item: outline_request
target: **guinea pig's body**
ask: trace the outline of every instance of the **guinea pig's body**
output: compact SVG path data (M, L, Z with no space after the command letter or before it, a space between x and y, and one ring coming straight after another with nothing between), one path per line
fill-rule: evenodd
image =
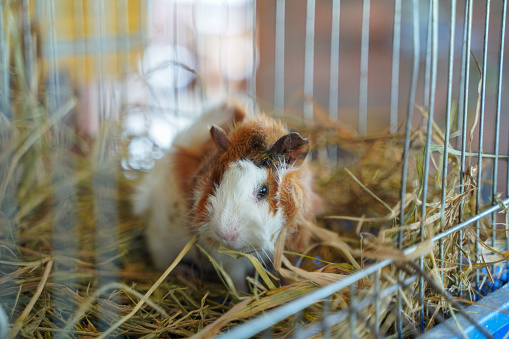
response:
M311 237L301 221L313 219L321 201L313 190L312 174L305 159L309 149L309 142L296 133L290 133L278 122L264 115L251 117L238 107L225 104L205 113L189 128L178 135L167 153L146 176L138 186L134 204L135 212L145 217L147 224L146 237L150 254L156 267L165 270L173 261L194 234L198 235L198 240L225 269L238 287L246 286L245 278L252 265L245 258L235 259L216 251L219 245L238 251L259 253L264 258L270 255L282 229L288 229L285 247L291 250L303 250ZM193 248L184 259L206 269L209 263Z

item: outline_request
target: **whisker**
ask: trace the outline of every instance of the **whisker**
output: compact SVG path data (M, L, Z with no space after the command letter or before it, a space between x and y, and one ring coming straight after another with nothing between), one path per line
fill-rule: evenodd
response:
M269 261L272 265L273 268L275 268L274 264L268 253L263 249L261 249Z
M263 263L263 261L260 256L257 250L253 247L252 246L253 250L253 251L257 257L259 261Z
M254 251L255 251L256 255L258 258L260 262L261 262L265 269L268 269L265 262L262 258L259 252L253 247Z
M279 284L279 286L282 286L282 281L283 281L280 273L276 268L269 254L263 249L261 249L265 255L272 265L273 270L272 271L271 273L275 274L275 276L277 276Z

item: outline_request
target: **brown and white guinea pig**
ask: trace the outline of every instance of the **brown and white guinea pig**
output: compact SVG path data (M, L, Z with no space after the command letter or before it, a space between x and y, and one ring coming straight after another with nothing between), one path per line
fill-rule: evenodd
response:
M263 114L252 116L239 106L231 103L224 103L205 113L186 130L177 135L169 151L144 178L138 186L134 202L134 212L145 217L147 224L146 235L149 252L156 267L162 270L172 263L191 237L196 234L199 242L227 271L237 287L244 291L247 287L245 277L253 267L246 258L235 259L216 251L219 245L238 251L261 254L263 258L270 255L283 228L287 228L286 248L295 251L304 250L311 236L302 225L302 220L312 220L322 202L313 190L313 176L306 160L310 145L308 141L295 132L291 133L279 122ZM195 248L184 259L205 269L210 264Z

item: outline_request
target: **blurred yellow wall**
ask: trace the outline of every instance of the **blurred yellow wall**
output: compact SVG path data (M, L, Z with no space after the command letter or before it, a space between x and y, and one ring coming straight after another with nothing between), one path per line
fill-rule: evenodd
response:
M54 0L54 16L52 12L53 8L50 0L30 1L32 21L38 25L43 45L42 58L46 66L55 58L59 72L68 72L76 85L82 82L88 82L94 79L107 77L116 78L125 74L134 65L140 54L146 39L146 12L147 0ZM51 43L54 36L55 44Z

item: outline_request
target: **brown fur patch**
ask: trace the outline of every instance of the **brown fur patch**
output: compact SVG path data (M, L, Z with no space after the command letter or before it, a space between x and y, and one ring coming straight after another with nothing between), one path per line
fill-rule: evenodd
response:
M244 122L235 126L229 136L231 141L231 145L227 151L221 155L221 162L226 165L239 159L245 159L252 160L256 165L261 166L268 161L270 155L268 151L270 147L281 137L288 133L281 123L264 116L260 116Z
M312 173L308 166L307 162L304 162L300 168L289 172L281 178L280 189L280 203L287 218L287 223L288 237L285 243L285 247L290 250L297 251L303 251L309 243L311 236L309 230L302 224L313 220L316 215L321 211L322 203L320 198L314 191L312 185Z
M193 208L191 212L192 223L191 228L196 231L201 225L208 221L208 212L207 207L209 195L210 196L214 194L215 186L206 178L201 178L197 180L197 189L202 190L202 194L197 201L193 204Z
M267 175L269 187L269 195L267 199L268 199L269 207L272 214L272 215L276 215L276 214L279 209L279 200L278 198L279 184L275 177L275 175L277 175L276 171L275 171L271 169L267 169Z
M279 198L282 209L285 217L288 222L292 222L297 215L299 206L302 205L302 193L296 181L296 177L298 173L296 171L292 171L285 174L281 180L279 187Z
M187 201L190 197L189 195L193 188L193 179L199 169L202 158L200 155L188 149L182 147L176 146L175 151L173 155L174 162L172 171L176 175L179 186L179 189L183 194Z

